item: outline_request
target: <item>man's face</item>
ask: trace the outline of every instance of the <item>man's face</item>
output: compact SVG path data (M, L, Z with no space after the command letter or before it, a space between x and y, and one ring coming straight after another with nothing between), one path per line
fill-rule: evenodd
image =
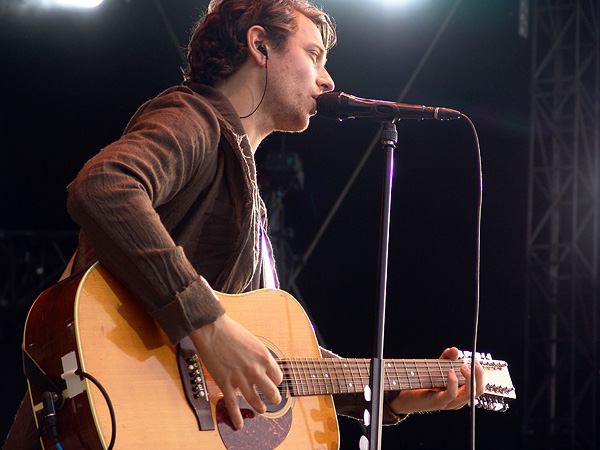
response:
M298 12L297 19L297 31L289 37L287 44L284 49L272 51L268 63L268 86L265 104L273 121L273 126L276 131L298 132L303 131L308 127L310 117L316 113L316 99L321 93L330 91L334 89L334 82L325 68L326 53L319 30L313 22L305 16Z

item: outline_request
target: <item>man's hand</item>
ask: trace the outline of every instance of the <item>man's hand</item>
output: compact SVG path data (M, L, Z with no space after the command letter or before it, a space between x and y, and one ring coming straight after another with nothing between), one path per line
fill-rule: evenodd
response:
M452 410L459 409L469 402L470 397L471 377L471 371L464 363L461 367L461 373L465 379L465 384L459 388L457 376L452 369L448 371L448 382L445 389L425 389L403 390L389 405L396 414L406 414L415 412L419 412L441 410ZM475 360L475 380L476 384L475 397L479 396L483 393L484 387L484 374L483 369L479 363ZM459 352L456 347L445 349L440 358L444 359L457 360Z
M223 315L214 322L193 332L190 337L194 343L202 361L222 392L230 417L235 428L239 429L243 427L243 421L235 389L239 389L244 398L251 407L259 413L266 413L266 407L256 391L257 387L271 404L277 404L282 400L277 386L282 382L282 373L278 365L266 347L258 339L242 326L227 315Z

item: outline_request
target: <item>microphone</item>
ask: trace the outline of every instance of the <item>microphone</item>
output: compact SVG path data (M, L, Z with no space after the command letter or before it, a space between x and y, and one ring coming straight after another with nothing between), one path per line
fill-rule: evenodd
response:
M370 118L382 122L395 122L401 119L412 119L421 120L426 119L451 120L460 118L461 114L459 111L445 108L414 105L361 98L341 92L328 92L320 95L317 99L317 116L329 119L339 120L339 121L351 118Z

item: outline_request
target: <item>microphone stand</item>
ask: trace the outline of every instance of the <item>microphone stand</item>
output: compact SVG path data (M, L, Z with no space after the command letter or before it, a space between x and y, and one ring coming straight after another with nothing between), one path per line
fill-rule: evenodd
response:
M378 289L378 295L379 301L374 349L375 353L371 362L370 379L370 386L372 391L370 417L367 429L369 450L380 450L383 414L383 382L385 369L383 356L385 321L387 277L388 265L389 243L390 217L394 160L394 152L398 139L398 135L395 123L387 121L382 128L381 137L382 148L385 153L384 183L382 193L382 203L379 250Z

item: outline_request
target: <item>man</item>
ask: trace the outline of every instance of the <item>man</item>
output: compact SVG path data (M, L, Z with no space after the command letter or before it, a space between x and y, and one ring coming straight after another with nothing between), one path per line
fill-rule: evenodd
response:
M278 386L283 376L275 360L257 338L228 316L213 290L234 293L260 288L270 269L260 261L271 259L265 233L266 211L257 189L254 155L262 140L274 131L299 132L306 130L320 94L334 89L334 82L325 68L327 52L337 39L331 18L304 0L212 0L206 15L199 21L190 42L184 85L169 89L140 108L132 118L120 140L105 148L87 163L69 187L68 210L82 230L73 268L76 272L98 259L147 309L174 344L187 336L193 341L204 364L221 389L234 427L243 427L236 389L259 414L267 409L256 391L257 387L271 403L280 403ZM455 373L450 371L447 390L404 391L392 398L386 396L385 423L394 423L409 412L460 408L468 401L469 383L459 389ZM335 400L339 412L360 416L359 400L346 396ZM5 449L30 448L30 444L16 445L18 431L12 431ZM477 366L477 394L481 393L483 371ZM446 350L442 357L457 359L455 348ZM469 370L464 366L461 373L469 380Z

